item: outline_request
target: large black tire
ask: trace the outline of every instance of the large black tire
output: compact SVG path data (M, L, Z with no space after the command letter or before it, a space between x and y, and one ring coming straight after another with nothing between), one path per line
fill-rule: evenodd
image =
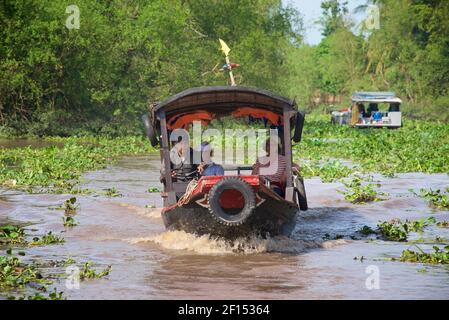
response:
M255 194L251 186L241 179L228 177L225 177L215 184L209 191L209 211L212 216L217 222L230 226L237 226L242 224L253 214L256 204ZM241 211L234 214L230 214L224 211L220 204L220 197L224 190L234 189L240 192L243 196L245 204Z
M298 111L296 115L295 124L295 129L294 134L292 138L293 141L297 143L301 141L302 137L303 128L304 124L305 116L304 112Z
M308 206L306 192L303 178L299 178L298 181L299 182L296 188L297 188L297 196L298 196L297 200L301 211L306 211L308 210Z
M159 143L157 134L155 129L148 114L144 114L142 117L142 119L144 126L146 134L152 146L154 147L158 146Z

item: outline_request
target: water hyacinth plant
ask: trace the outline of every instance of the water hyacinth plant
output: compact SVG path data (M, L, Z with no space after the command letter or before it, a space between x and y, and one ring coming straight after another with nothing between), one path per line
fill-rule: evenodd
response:
M62 217L64 227L68 227L69 228L79 225L79 223L71 216L64 216L66 217Z
M6 225L0 226L0 244L21 244L25 242L25 232L23 228L18 226L10 225Z
M31 246L40 246L54 244L61 244L65 242L64 238L62 236L54 235L51 230L48 233L41 237L34 237L30 243L28 244Z
M446 193L445 193L439 189L435 190L429 189L430 190L422 189L420 191L419 196L423 198L428 202L431 207L438 209L449 210L449 194L446 194L449 192L449 188L446 188Z
M449 264L449 246L445 246L443 249L437 246L432 247L433 251L429 252L426 252L417 246L418 251L414 251L409 249L404 250L400 258L400 261L405 262L421 263L434 264Z
M32 264L27 264L22 262L18 257L13 254L11 249L8 249L6 256L0 255L0 289L15 288L24 286L32 282L43 284L48 283L36 269L36 267Z
M70 138L46 138L52 141L64 143L62 147L53 146L35 149L30 147L24 148L0 148L0 185L5 185L11 188L18 188L30 191L34 188L38 188L42 191L52 192L79 193L78 185L81 174L87 171L103 168L115 158L122 155L143 154L153 151L148 142L142 137L127 137L111 139L104 137L84 137L80 138L72 137Z
M371 183L363 184L363 179L359 176L355 176L349 181L343 181L344 186L345 184L346 190L344 191L340 191L340 193L343 193L346 200L354 204L364 204L368 202L378 201L385 200L379 196L385 196L385 193L379 193L375 188L377 187Z
M362 172L370 173L377 172L390 176L394 173L411 172L438 173L449 173L449 123L442 123L421 121L408 119L400 130L356 130L347 126L334 126L330 124L328 115L312 114L307 116L307 124L304 128L302 143L294 145L294 153L295 161L301 163L301 159L318 160L329 158L334 158L350 160L359 167ZM310 171L306 171L306 176L311 175Z
M92 268L92 264L91 262L88 262L84 263L82 268L80 272L80 280L93 279L100 279L110 274L112 268L110 265L108 266L103 270L99 272Z
M437 224L435 217L430 217L426 219L424 218L417 220L407 220L404 222L399 219L394 219L387 221L379 222L376 230L370 227L365 225L356 232L361 235L366 236L373 235L377 235L384 240L389 241L396 241L400 242L407 241L410 232L423 232L425 228L431 225Z

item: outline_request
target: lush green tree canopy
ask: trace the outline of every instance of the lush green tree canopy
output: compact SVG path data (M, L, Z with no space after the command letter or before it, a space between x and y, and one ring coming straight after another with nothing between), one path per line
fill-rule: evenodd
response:
M348 10L345 1L327 0L322 2L323 14L321 20L324 38L318 46L309 46L302 43L302 21L299 12L282 5L281 0L174 0L168 6L166 0L129 0L75 1L80 10L80 28L68 30L65 24L69 14L65 11L72 1L58 0L5 0L0 3L0 128L9 128L19 133L44 134L69 134L86 129L99 133L134 133L141 130L138 120L149 104L192 86L227 84L229 80L225 73L218 71L225 61L219 49L218 37L224 39L231 48L231 60L242 65L235 73L237 82L242 85L259 87L296 98L300 106L312 106L317 95L341 95L348 97L353 90L394 90L403 98L415 114L426 112L433 116L446 117L449 101L449 2L444 0L376 0L366 2L380 7L380 29L369 30L363 27L355 34L347 16Z
M394 91L405 100L406 110L416 116L426 116L430 118L449 119L449 44L449 2L442 0L386 0L368 1L366 5L377 5L380 13L380 28L369 30L362 23L359 35L353 35L351 22L345 21L346 5L343 1L329 0L322 3L323 15L321 20L324 38L319 45L310 50L294 49L295 60L292 60L292 82L314 84L307 86L307 92L302 88L291 88L291 92L303 97L307 101L317 93L348 96L355 90L364 90L371 91L382 90ZM363 6L359 9L364 9L368 6ZM312 54L315 58L311 59Z
M224 63L224 58L219 49L218 38L223 38L232 48L231 58L243 66L236 73L239 84L262 87L276 91L282 91L281 80L287 70L288 49L301 43L301 21L296 11L282 7L280 0L242 1L231 0L221 1L171 1L169 5L166 0L97 1L81 0L76 2L80 12L80 28L70 30L64 25L67 18L66 8L72 2L57 0L7 0L0 3L0 122L4 125L36 134L65 134L71 128L86 126L92 130L103 133L128 130L141 130L137 120L151 102L157 101L184 89L194 86L221 84L228 84L228 76L218 71Z

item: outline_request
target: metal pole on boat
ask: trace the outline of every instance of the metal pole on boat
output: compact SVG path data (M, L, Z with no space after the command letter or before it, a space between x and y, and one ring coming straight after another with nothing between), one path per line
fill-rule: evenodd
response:
M165 191L167 194L167 204L172 205L176 203L176 195L173 186L173 182L171 174L170 145L169 137L168 136L166 118L165 112L164 110L159 113L159 118L161 129L161 148L162 152L161 153L163 157L165 176Z
M229 53L231 50L227 45L222 39L219 39L219 41L221 45L221 49L225 55L226 65L229 66L229 74L231 81L231 86L236 86L235 80L233 75L232 68L229 57Z
M231 86L236 86L235 80L233 75L232 68L231 66L230 69L229 74L231 81ZM226 62L229 66L230 65L230 61L229 56L226 56Z

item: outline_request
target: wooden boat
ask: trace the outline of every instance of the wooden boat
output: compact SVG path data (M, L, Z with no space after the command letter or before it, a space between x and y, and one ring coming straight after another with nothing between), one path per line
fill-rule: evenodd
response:
M333 111L331 117L331 123L341 125L350 125L351 127L362 128L383 128L396 129L402 127L402 115L400 108L402 101L394 92L354 92L351 98L352 104L350 107L340 111ZM365 111L365 104L369 107Z
M258 235L263 237L290 234L294 227L298 210L307 210L307 200L303 180L292 168L292 141L300 142L304 120L303 112L298 111L294 101L274 95L268 91L237 86L220 86L189 89L151 106L149 113L143 116L147 135L153 146L160 146L164 188L162 194L164 201L162 217L167 230L181 230L199 235L208 235L230 239ZM275 192L270 183L270 179L261 175L245 174L251 167L240 165L225 169L225 174L220 176L205 176L194 178L196 167L192 168L192 173L184 172L173 175L173 168L170 158L169 138L172 131L181 128L187 128L194 120L206 125L211 119L229 115L239 117L263 118L266 122L281 127L282 153L286 160L285 183L280 192Z

